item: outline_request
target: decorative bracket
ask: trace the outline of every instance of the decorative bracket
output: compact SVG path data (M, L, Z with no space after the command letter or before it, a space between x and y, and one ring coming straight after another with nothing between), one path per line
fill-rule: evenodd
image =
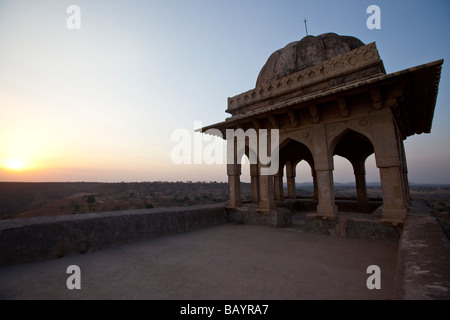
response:
M345 97L339 97L337 100L338 105L339 109L339 111L342 117L348 117L349 113L349 111L348 107L346 103Z
M320 118L319 111L317 105L313 104L311 105L308 106L308 107L310 114L312 117L314 123L318 123Z
M384 107L388 108L392 108L396 107L401 98L404 94L405 89L406 87L406 83L402 83L400 84L399 84L388 93L384 102Z
M298 125L298 119L294 111L292 110L288 110L288 114L291 124L293 127L297 127Z
M370 90L370 94L372 105L376 110L378 110L382 108L382 100L381 93L379 88L375 88Z

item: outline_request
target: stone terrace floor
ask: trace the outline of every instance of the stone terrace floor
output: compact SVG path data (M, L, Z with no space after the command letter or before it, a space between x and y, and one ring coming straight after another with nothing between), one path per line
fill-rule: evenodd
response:
M400 241L359 239L304 232L302 228L307 213L293 214L293 225L288 228L275 228L228 223L202 229L121 245L92 252L39 262L0 267L0 300L56 299L181 300L327 300L431 299L448 300L450 296L450 247L426 204L415 201L407 218ZM81 270L81 290L69 290L65 284L69 275L66 271L69 265L78 265ZM369 276L367 269L372 264L381 268L381 289L368 290L366 283ZM343 214L349 217L356 214Z
M93 252L40 262L9 266L0 268L0 299L137 299L240 300L355 299L389 299L392 293L398 250L398 242L365 240L306 233L294 228L279 229L246 225L224 224L213 227L122 245ZM78 265L81 270L81 290L69 290L66 286L67 275L66 270L69 265ZM369 290L365 284L369 276L366 272L369 265L378 265L381 269L381 290Z

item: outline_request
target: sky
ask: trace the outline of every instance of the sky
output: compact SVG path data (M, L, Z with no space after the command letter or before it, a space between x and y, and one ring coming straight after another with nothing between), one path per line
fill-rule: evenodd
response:
M0 181L97 181L101 182L164 181L227 181L225 164L175 164L172 157L174 148L178 143L173 133L181 130L203 146L211 143L192 131L200 124L207 125L226 120L227 98L254 88L258 74L271 53L305 36L305 17L310 36L329 32L357 37L366 44L375 42L387 72L390 73L444 58L439 91L431 133L408 137L405 143L409 182L450 184L450 76L448 64L450 60L450 0L418 1L349 1L185 0L131 1L77 0L0 0ZM339 182L354 182L350 162L335 156L334 181ZM379 6L381 29L369 29L365 23L370 16L365 10L372 4ZM367 181L380 181L373 154L366 162ZM297 182L312 181L309 167L302 162L297 168ZM75 20L73 11L66 12L70 5L76 5L80 10L79 20ZM244 166L242 180L249 181L248 166ZM80 29L71 28L78 21Z

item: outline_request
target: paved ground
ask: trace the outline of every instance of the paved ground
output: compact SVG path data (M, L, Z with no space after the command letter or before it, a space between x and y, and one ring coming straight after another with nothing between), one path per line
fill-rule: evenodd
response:
M246 225L225 224L209 228L132 243L89 253L40 262L0 268L0 299L117 299L220 300L246 300L353 299L388 299L392 292L399 243L356 239L306 233L291 228L279 229ZM81 290L69 290L65 284L69 275L65 272L69 265L78 265L81 269ZM381 269L381 289L369 290L365 284L369 276L366 272L369 265L378 265Z

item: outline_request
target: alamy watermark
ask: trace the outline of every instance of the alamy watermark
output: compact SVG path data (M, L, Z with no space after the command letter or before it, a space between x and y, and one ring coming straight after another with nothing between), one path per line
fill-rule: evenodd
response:
M66 13L69 14L66 21L66 25L68 29L72 30L77 29L81 29L81 10L79 6L77 5L69 5L66 10Z
M367 8L366 12L367 14L371 14L368 18L366 22L366 24L367 28L371 30L376 29L381 29L381 10L379 6L375 5L371 5Z
M66 285L69 290L77 289L81 289L81 270L79 266L77 265L71 265L67 267L66 272L66 273L71 274L67 279L66 281Z
M366 282L366 285L369 290L377 289L381 289L381 270L379 266L377 265L370 265L369 267L368 265L366 272L367 274L371 274L368 278Z
M203 134L185 129L176 129L171 136L171 140L178 143L172 148L171 155L171 160L175 164L241 164L244 155L247 155L250 164L260 164L260 175L273 175L278 172L279 164L279 129L257 129L250 128L246 130L240 129L225 129L225 138L219 129L208 129ZM194 128L201 127L202 121L194 121ZM226 147L223 141L226 140Z

